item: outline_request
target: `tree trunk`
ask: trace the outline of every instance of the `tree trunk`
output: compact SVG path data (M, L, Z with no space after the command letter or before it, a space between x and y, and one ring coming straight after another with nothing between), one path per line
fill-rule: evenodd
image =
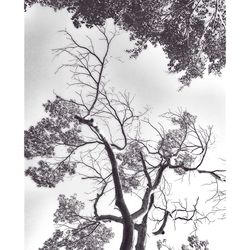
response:
M109 159L112 166L112 174L115 190L115 195L116 201L115 203L121 213L123 221L123 235L122 242L120 248L120 250L132 250L133 246L134 228L134 224L130 213L124 200L123 193L119 176L117 162L114 153L112 149L104 137L103 139L105 146L105 148L108 154Z
M146 246L146 241L147 225L147 220L148 214L146 214L143 218L142 223L139 225L137 229L138 233L137 238L137 242L135 248L137 250L144 250Z
M123 233L122 242L120 248L120 250L132 250L133 246L134 230L134 224L129 213L128 209L122 205L123 206L118 206L122 214L123 220Z
M137 242L135 248L137 250L145 250L146 244L146 238L147 226L145 227L141 227L141 224L138 230Z
M144 216L142 220L141 224L137 225L139 224L135 225L137 226L136 228L138 232L137 238L137 242L135 248L137 250L144 250L146 246L147 227L147 223L149 211L150 211L153 205L154 201L154 195L153 193L150 197L150 200L148 210L146 214Z

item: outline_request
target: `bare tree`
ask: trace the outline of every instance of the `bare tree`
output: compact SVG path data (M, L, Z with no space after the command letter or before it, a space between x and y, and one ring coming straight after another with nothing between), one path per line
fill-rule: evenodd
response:
M98 28L101 35L102 49L98 50L91 38L87 37L89 45L82 45L70 34L66 30L62 31L70 43L63 47L53 50L56 56L63 54L69 55L69 61L61 65L59 69L67 68L72 74L73 81L69 85L77 87L75 99L67 99L57 95L55 100L47 102L44 106L47 116L25 132L25 158L30 159L38 159L37 166L29 167L25 173L40 187L54 187L69 175L92 183L92 214L85 214L84 210L85 204L73 196L67 198L63 195L59 195L59 207L56 212L54 221L58 228L50 239L46 241L41 249L59 249L63 246L67 249L101 249L114 236L111 229L106 226L111 221L122 225L123 231L120 250L132 250L135 244L135 249L140 250L145 249L147 234L152 229L153 235L165 234L167 223L176 223L180 221L193 223L194 232L200 223L212 221L215 214L224 210L220 205L225 198L225 192L220 188L225 180L223 174L224 170L218 169L211 170L202 168L209 148L214 142L212 127L203 128L197 124L197 118L186 111L180 109L175 112L168 111L160 116L158 124L149 120L149 108L137 112L133 106L133 97L127 92L118 92L108 86L105 74L105 68L108 62L110 47L115 37L117 32L107 32L105 28ZM211 204L209 211L202 211L200 204L204 206L203 201L199 196L193 201L186 199L173 200L169 198L172 191L170 176L173 172L182 179L192 173L204 176L213 180L205 185L216 186L211 196L204 201ZM108 198L116 204L114 210L109 207L110 213L104 214L100 208ZM129 208L128 194L141 201L138 207Z

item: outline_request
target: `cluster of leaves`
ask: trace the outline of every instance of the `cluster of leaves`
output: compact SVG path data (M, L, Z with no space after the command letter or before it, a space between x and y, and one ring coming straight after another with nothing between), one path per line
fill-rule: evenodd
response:
M165 133L164 138L161 139L158 146L160 151L165 157L169 157L175 154L175 152L179 149L181 144L184 139L185 134L183 130L181 129L169 129L167 133Z
M105 225L99 222L94 221L92 218L88 218L81 216L84 208L84 202L78 201L75 195L67 199L64 195L60 195L58 199L59 201L59 207L53 216L55 216L54 221L57 225L63 228L63 230L58 229L54 232L52 237L45 241L43 247L38 250L58 250L64 248L67 250L77 249L96 250L104 250L104 244L109 242L110 239L114 237L111 229L106 227Z
M67 102L58 97L53 102L49 101L44 105L45 111L50 117L43 118L36 126L32 126L27 130L25 131L24 138L25 147L24 152L26 158L31 159L37 157L43 157L50 158L54 156L56 147L62 145L67 147L67 151L69 154L79 145L84 142L77 122L73 115L80 114L80 110L78 106L71 102ZM38 167L29 167L24 174L31 177L39 187L53 187L64 178L65 174L73 175L75 172L76 164L67 160L58 162L58 164L50 162L50 163L43 160L38 161Z
M190 168L195 159L196 158L189 153L191 152L186 152L178 154L178 156L175 160L175 164L178 165L182 165L186 168ZM182 175L186 173L184 169L182 168L175 168L174 170L177 174Z
M63 162L59 163L55 168L53 168L46 162L42 160L41 159L38 163L38 167L29 167L25 172L25 176L30 176L32 180L36 183L38 187L46 187L53 188L61 181L63 181L64 177L66 174L73 175L75 174L76 164L72 162L67 163Z
M208 246L209 244L209 243L206 239L206 241L199 240L198 236L193 235L188 237L188 245L183 244L181 247L181 250L209 250ZM174 250L175 249L171 247L166 244L167 242L167 240L165 239L161 240L158 240L157 243L157 249L159 250L163 248L166 249L170 250Z
M80 215L83 210L85 206L83 202L77 200L77 199L76 195L70 196L70 198L66 198L65 195L62 194L58 196L59 206L54 215L54 222L56 223L60 222L73 223L79 221L79 217L81 217Z
M142 168L140 153L142 151L141 147L138 142L136 142L132 141L132 142L128 144L124 153L119 153L118 152L117 157L121 162L119 169L119 173L122 186L123 190L127 193L132 192L133 189L137 189L139 187L140 183L139 179L138 178L139 171L143 169Z
M142 148L138 142L134 141L133 141L127 145L126 150L124 153L119 153L117 154L117 158L122 161L121 166L126 166L131 170L137 171L141 169L142 164L141 163L141 159L140 152L142 152Z
M226 57L225 53L226 49L226 43L225 24L226 20L225 1L211 0L194 1L186 0L177 0L172 2L164 23L164 30L160 36L160 43L170 59L168 66L169 72L185 72L183 76L180 78L180 82L185 86L190 84L191 80L198 77L202 77L208 65L208 73L220 74L220 73L226 62Z
M186 111L183 111L181 116L177 117L179 116L173 116L171 120L171 121L174 125L178 125L180 128L181 129L187 129L187 127L193 124L194 123L195 123L197 117L193 115Z
M174 156L178 153L184 142L187 138L187 134L190 126L195 123L197 117L192 115L186 111L183 111L180 116L173 116L171 119L172 124L178 127L175 129L170 129L164 134L164 138L161 139L158 145L158 147L161 152L165 157Z
M42 157L44 156L49 157L54 156L55 151L55 146L60 144L67 145L76 145L84 141L80 138L80 131L75 119L73 115L81 113L79 107L70 102L63 101L61 98L57 97L53 102L49 101L45 104L44 103L45 112L48 113L49 117L43 118L38 122L36 126L32 126L27 130L25 131L24 138L24 145L25 143L24 152L26 159L31 159L38 156Z
M126 193L131 193L133 189L137 189L140 184L140 183L136 175L137 174L131 175L132 174L127 174L121 167L119 170L119 175L123 191Z
M179 81L185 86L189 85L192 79L202 76L207 68L208 73L220 74L226 62L226 30L225 26L226 20L226 15L225 0L132 0L75 0L71 1L65 0L25 0L25 7L38 3L44 6L49 6L56 10L66 8L72 15L72 21L78 29L83 23L88 27L95 25L104 25L107 18L112 18L114 22L124 29L130 32L130 36L131 40L135 40L135 48L129 51L132 57L138 56L141 51L147 48L147 41L154 45L161 45L167 56L170 60L168 64L168 70L175 73L184 72Z
M182 175L186 174L185 168L190 168L194 162L196 158L193 154L189 149L187 145L189 144L190 137L190 130L194 125L196 121L196 116L191 114L186 111L182 111L181 115L169 117L173 125L177 126L177 128L171 129L168 130L161 139L158 144L158 149L165 158L169 158L173 157L176 166L178 165L183 167L174 168L174 170L177 174ZM194 144L190 145L194 147Z
M159 240L156 242L157 248L159 250L163 248L166 242L166 239L162 239L164 240Z
M182 250L209 250L208 245L209 244L208 241L204 241L200 240L199 239L197 236L191 235L193 236L189 236L188 239L189 244L187 245L182 245Z

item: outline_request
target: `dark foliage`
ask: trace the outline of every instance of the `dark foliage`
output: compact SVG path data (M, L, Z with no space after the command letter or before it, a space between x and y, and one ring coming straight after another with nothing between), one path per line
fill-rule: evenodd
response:
M82 249L91 250L103 250L104 244L109 242L110 239L114 236L110 228L108 228L103 224L94 220L89 217L84 217L81 215L84 208L84 204L76 199L76 196L71 196L70 198L66 198L64 195L60 195L58 199L59 201L59 206L57 210L54 215L54 222L63 229L58 229L54 232L52 237L45 241L43 247L38 250L58 250L62 248L67 250L71 250L75 249L78 250Z
M205 241L200 240L197 236L193 235L189 236L187 240L188 240L188 245L182 244L181 249L182 250L209 250L208 246L209 244L209 242L207 240ZM158 240L157 243L157 249L159 250L163 249L168 250L173 250L175 249L171 247L166 244L167 240L165 239L163 240Z
M167 67L170 72L183 74L179 79L183 86L189 86L192 80L203 76L206 71L213 74L220 75L226 63L226 30L225 26L226 20L225 0L101 0L39 0L25 0L25 9L33 4L38 3L43 6L47 6L51 7L55 10L65 9L72 14L71 18L76 28L78 28L83 24L89 27L96 25L103 25L108 18L112 18L116 24L125 30L129 31L131 40L135 40L135 47L129 51L132 57L137 57L141 51L147 48L147 43L149 42L154 45L160 45L167 56L169 60Z
M200 240L199 239L198 237L193 235L194 236L189 236L188 239L189 245L182 245L182 250L209 250L208 245L209 245L208 241L204 241Z

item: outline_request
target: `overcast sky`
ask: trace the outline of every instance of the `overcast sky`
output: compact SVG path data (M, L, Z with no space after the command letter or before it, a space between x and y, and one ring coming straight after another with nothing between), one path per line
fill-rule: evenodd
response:
M110 80L109 84L119 90L127 90L136 96L135 103L138 107L148 105L152 107L155 114L160 114L170 109L175 110L179 107L186 108L189 112L198 116L199 122L203 125L213 125L216 138L216 144L210 160L205 164L221 164L220 158L225 158L224 140L225 136L225 93L224 89L225 83L224 79L211 76L193 81L190 87L185 89L181 92L176 91L180 86L175 75L169 75L166 71L166 58L160 47L154 48L150 47L135 60L128 60L128 56L123 51L131 46L126 32L122 32L113 42L112 57L121 56L122 62L112 59L106 72ZM53 90L63 96L69 91L66 84L70 79L68 74L62 71L55 74L56 69L62 63L60 59L53 59L52 49L57 48L66 43L62 33L56 32L65 28L79 39L83 39L86 32L96 36L93 32L82 29L76 30L73 26L69 16L64 10L56 13L50 9L34 6L25 13L25 128L35 124L43 116L43 109L41 104L54 97ZM26 237L26 250L38 249L53 231L53 213L57 206L57 194L63 193L70 195L81 187L81 183L66 182L54 190L39 189L26 177L26 223L25 227ZM218 222L202 229L199 234L202 239L209 239L212 250L223 250L223 241L215 231L223 230L224 222Z

